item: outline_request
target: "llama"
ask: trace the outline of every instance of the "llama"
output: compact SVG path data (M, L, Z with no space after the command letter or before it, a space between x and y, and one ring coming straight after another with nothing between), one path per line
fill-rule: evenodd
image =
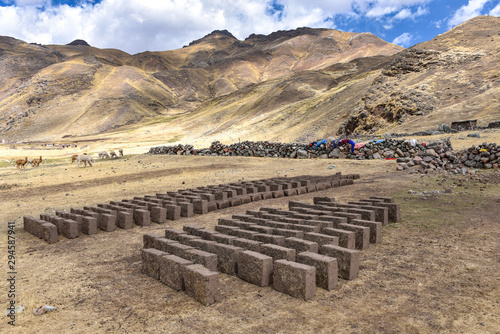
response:
M102 151L98 153L98 155L99 159L110 158L109 154L106 152L104 151Z
M25 159L20 159L16 160L16 167L17 169L24 168L27 162L28 162L28 158L26 156Z
M39 167L39 165L42 161L42 157L41 155L39 159L36 158L32 160L32 166L35 167Z
M109 153L111 158L118 158L118 157L115 151L110 151Z
M93 167L93 164L92 164L94 161L92 157L88 155L84 154L82 155L78 155L76 159L76 160L78 163L78 167L79 167L81 162L83 162L86 169L88 163L90 167Z
M120 148L118 150L120 157L123 157L123 150L124 149Z
M78 156L78 154L74 154L76 155L72 155L71 158L71 163L73 164L76 160Z

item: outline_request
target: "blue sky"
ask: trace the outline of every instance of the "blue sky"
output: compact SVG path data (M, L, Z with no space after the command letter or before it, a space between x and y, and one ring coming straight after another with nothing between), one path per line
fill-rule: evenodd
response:
M217 29L226 29L241 41L253 33L268 34L274 31L294 29L300 27L327 28L357 32L370 32L387 41L406 47L428 40L473 17L480 15L500 16L500 0L304 0L75 0L0 0L0 35L13 37L24 41L45 44L66 44L76 39L83 39L93 46L101 48L117 48L132 54L147 51L159 51L177 49Z

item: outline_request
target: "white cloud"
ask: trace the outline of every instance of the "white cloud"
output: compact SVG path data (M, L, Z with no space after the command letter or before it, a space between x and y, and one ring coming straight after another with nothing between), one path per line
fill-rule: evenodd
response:
M489 15L494 16L500 16L500 3L496 5L497 6L493 8L489 13Z
M252 33L268 34L274 31L292 29L303 26L335 28L333 17L337 15L374 19L395 14L398 19L412 18L425 12L420 6L428 3L433 0L246 0L103 0L95 5L93 0L77 0L78 6L72 7L67 5L53 6L51 0L13 0L16 6L0 7L0 34L14 37L29 42L48 44L66 44L75 39L84 39L91 45L101 48L117 48L130 53L176 49L217 29L227 29L239 39L243 39ZM380 23L388 29L394 27L390 19ZM274 16L268 11L274 2ZM415 11L414 6L420 7Z
M407 32L404 33L397 37L392 41L392 43L406 48L412 45L411 44L411 43L414 38L413 35Z
M448 20L448 27L451 28L472 18L476 16L481 15L481 12L484 6L489 0L469 0L468 4L463 6L457 10L454 14L451 19Z

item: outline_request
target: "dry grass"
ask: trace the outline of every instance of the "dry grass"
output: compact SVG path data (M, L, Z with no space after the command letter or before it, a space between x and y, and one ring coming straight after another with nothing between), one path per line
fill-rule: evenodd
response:
M470 180L463 177L425 177L394 172L395 165L393 161L300 160L227 157L193 157L129 155L122 159L98 161L93 168L79 168L56 156L51 163L19 172L11 167L0 169L0 186L2 246L6 241L6 221L15 221L17 242L17 304L27 305L27 310L17 316L15 329L6 325L6 317L0 324L0 331L19 333L71 332L76 333L135 333L139 332L192 333L448 333L498 333L500 329L500 278L498 217L500 213L500 188L498 171L481 173L484 179ZM204 185L288 175L338 173L361 173L362 178L353 185L299 196L294 199L311 202L314 196L331 196L343 201L374 195L394 196L401 205L403 222L385 227L383 241L362 252L360 277L352 281L340 280L339 288L330 292L318 288L314 299L306 302L278 293L269 287L261 288L225 274L220 274L222 301L210 307L204 307L182 293L178 293L140 273L140 251L143 233L162 231L167 225L179 228L187 224L198 224L213 228L218 218L267 205L285 207L288 199L273 199L179 220L171 223L86 236L71 240L61 237L58 243L49 245L22 230L21 216L149 194ZM409 195L408 190L442 190L453 189L451 194L431 196ZM42 304L56 306L57 311L36 318L31 311ZM4 268L7 263L6 249L3 245L0 262ZM6 297L7 283L1 280L0 293ZM336 169L327 169L333 163Z

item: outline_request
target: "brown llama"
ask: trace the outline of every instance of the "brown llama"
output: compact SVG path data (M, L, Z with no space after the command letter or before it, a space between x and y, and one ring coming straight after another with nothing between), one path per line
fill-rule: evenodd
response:
M39 167L39 165L42 161L42 156L40 156L39 160L38 158L34 158L32 161L32 166L35 167Z
M75 163L73 162L77 161L78 154L74 154L76 155L72 155L71 158L71 163ZM87 153L83 153L83 155L87 155Z
M25 159L20 159L16 160L16 167L17 169L24 168L24 167L28 161L28 159L26 156Z

